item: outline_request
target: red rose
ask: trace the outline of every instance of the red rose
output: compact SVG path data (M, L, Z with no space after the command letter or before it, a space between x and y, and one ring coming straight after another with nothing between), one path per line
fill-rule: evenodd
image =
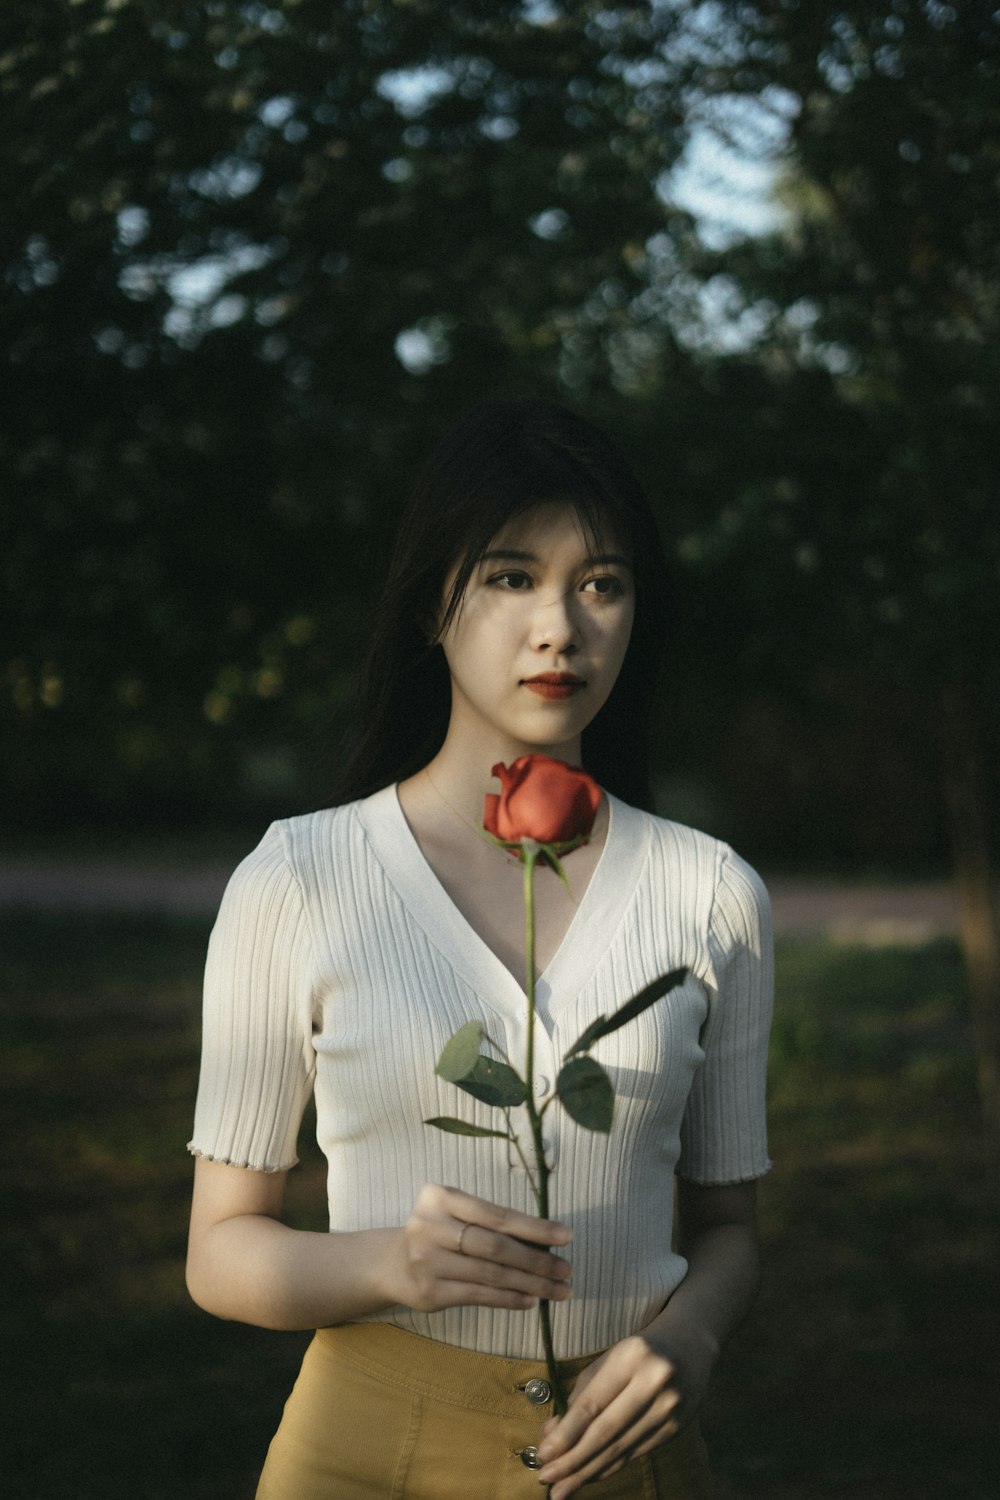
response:
M590 836L602 795L597 783L584 771L542 754L531 754L520 757L509 767L499 763L493 766L492 774L501 780L501 793L486 795L483 822L487 832L505 843L518 843L526 837L548 845L584 841Z

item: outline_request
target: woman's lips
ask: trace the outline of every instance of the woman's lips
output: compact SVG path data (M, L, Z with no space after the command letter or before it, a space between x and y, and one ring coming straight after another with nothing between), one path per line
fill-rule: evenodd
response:
M548 699L567 699L586 685L584 680L568 674L542 674L535 677L523 680L523 685L539 696Z

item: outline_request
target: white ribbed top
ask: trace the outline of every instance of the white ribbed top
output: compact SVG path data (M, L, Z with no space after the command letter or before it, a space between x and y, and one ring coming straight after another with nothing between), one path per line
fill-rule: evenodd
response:
M524 990L457 910L422 855L391 786L364 801L274 824L227 886L210 944L206 973L202 1066L191 1151L213 1159L269 1172L290 1167L306 1099L315 1088L318 1142L327 1159L331 1230L346 1231L402 1224L424 1182L441 1182L535 1213L527 1176L504 1141L452 1136L421 1124L426 1117L451 1114L494 1129L504 1117L435 1076L435 1059L461 1024L477 1017L521 1070L527 1029ZM750 1180L767 1171L764 1092L772 984L770 915L766 892L755 872L723 843L610 798L611 817L604 850L565 939L537 984L536 1079L545 1092L581 1031L666 970L688 967L687 982L592 1050L612 1078L617 1100L610 1136L588 1132L553 1104L544 1121L555 1171L550 1184L551 1214L573 1227L574 1297L553 1309L556 1352L563 1358L601 1349L650 1321L686 1273L686 1261L671 1251L674 1171L698 1183ZM418 1334L486 1353L542 1359L536 1313L465 1307L425 1315L398 1305L375 1316Z

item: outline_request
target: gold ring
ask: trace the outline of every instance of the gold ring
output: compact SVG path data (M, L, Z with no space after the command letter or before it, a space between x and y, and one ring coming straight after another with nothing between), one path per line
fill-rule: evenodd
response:
M465 1234L471 1226L469 1222L465 1222L462 1227L459 1234L457 1246L457 1253L464 1254L463 1247L463 1240Z

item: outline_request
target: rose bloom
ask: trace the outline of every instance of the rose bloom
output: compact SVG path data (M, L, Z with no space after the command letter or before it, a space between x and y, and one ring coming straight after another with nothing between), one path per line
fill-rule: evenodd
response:
M492 774L501 780L501 793L486 795L483 822L487 832L506 843L518 843L527 837L543 844L556 844L588 839L603 795L597 783L583 770L542 754L529 754L518 758L509 766L499 763L492 767Z

